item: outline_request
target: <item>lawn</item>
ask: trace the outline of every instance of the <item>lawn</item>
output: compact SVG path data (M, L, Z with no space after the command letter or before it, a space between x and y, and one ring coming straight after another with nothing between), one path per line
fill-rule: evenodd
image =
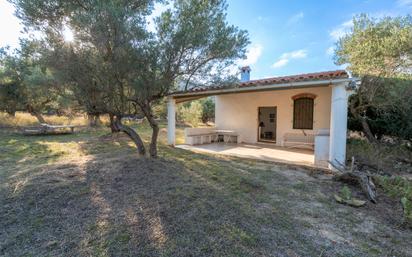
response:
M160 156L157 160L138 157L132 143L123 135L112 136L106 128L87 130L71 135L25 137L16 133L4 131L0 133L0 256L412 256L412 231L401 227L399 223L401 211L397 200L381 195L379 204L357 209L336 203L333 199L333 193L339 191L342 186L325 175L299 167L227 157L198 154L166 146L166 131L162 128L160 138ZM147 143L149 136L148 125L141 125L139 129ZM178 132L178 141L182 141L182 128ZM362 197L353 187L354 195Z

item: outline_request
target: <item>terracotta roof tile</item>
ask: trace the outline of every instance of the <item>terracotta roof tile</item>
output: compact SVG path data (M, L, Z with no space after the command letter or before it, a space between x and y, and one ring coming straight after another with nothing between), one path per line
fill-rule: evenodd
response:
M290 83L297 82L312 81L340 79L350 78L348 74L345 70L336 70L334 71L328 71L312 73L302 74L269 78L266 78L257 80L253 80L227 85L217 85L199 88L195 88L187 91L175 92L177 93L181 93L198 92L214 90L221 89L238 88L247 87L255 87L267 85L280 84Z

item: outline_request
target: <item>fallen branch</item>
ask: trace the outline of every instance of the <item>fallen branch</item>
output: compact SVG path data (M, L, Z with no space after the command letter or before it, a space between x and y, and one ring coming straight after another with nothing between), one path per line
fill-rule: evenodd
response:
M335 160L336 163L329 162L339 173L334 176L334 180L340 181L351 184L355 184L359 185L367 197L372 203L376 203L377 194L376 193L376 187L370 175L364 172L359 171L355 169L354 157L352 157L351 167L349 169L343 164Z

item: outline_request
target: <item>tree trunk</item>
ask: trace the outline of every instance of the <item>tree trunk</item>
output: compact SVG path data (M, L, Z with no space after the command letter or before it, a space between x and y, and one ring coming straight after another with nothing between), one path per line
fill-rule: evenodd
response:
M16 111L12 110L8 110L7 113L9 116L14 117L15 117Z
M42 123L47 124L47 123L43 117L40 112L36 111L31 105L27 105L26 107L27 111L39 121L39 123L44 124Z
M152 133L150 147L149 151L152 158L157 158L157 143L159 131L159 127L156 121L153 118L153 123L151 122L149 122L152 128Z
M35 116L40 123L44 123L48 124L47 123L43 117L39 112L35 112L31 114L34 116Z
M90 128L91 127L96 127L100 126L101 122L100 121L100 115L98 114L88 114L88 119Z
M95 127L95 125L93 117L91 114L87 114L88 121L89 127Z
M95 122L96 126L99 126L97 127L101 126L100 114L96 114L95 117Z
M116 133L120 132L120 131L116 125L115 122L115 118L113 114L109 114L110 123L109 127L110 127L112 133Z
M150 147L149 149L150 157L155 158L157 158L157 142L158 138L159 130L158 122L153 117L150 105L144 105L146 106L141 106L141 108L150 125L152 129L152 133Z
M373 134L367 121L365 117L362 117L360 118L363 131L366 137L370 143L376 143L377 141L377 140Z
M127 135L128 135L130 139L134 142L137 148L139 154L143 156L146 154L146 150L144 144L142 140L135 130L132 129L132 128L121 123L121 117L116 116L115 123L116 126L118 130L123 132Z
M360 120L362 126L362 130L366 137L370 143L376 143L377 141L372 132L368 123L366 119L366 117L361 116L361 115L358 111L358 109L354 107L353 103L351 103L350 106L350 111L353 116L357 119Z

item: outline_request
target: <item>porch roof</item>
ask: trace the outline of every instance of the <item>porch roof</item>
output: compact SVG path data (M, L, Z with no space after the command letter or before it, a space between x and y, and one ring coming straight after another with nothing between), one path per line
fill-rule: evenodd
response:
M345 70L336 70L334 71L327 71L312 73L301 74L253 80L238 83L195 88L188 90L175 92L170 95L180 103L179 99L182 101L192 100L206 96L223 94L234 93L260 91L266 91L280 89L289 89L303 87L324 86L328 86L335 83L348 82L351 80L348 74Z

